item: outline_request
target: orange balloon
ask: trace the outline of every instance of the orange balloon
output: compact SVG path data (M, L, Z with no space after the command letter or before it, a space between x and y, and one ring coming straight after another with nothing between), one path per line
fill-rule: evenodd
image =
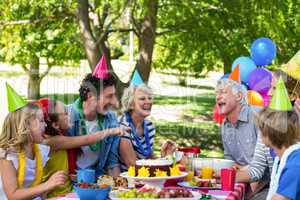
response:
M247 97L248 95L248 101L249 105L264 106L264 101L261 95L257 92L253 90L248 90Z

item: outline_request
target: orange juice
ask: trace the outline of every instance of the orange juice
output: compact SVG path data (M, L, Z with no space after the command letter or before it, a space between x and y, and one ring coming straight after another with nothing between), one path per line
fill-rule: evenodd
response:
M204 179L212 179L213 177L213 168L209 167L203 167L201 170L201 178Z
M188 173L186 177L185 176L185 181L188 182L192 181L194 176L194 171L188 171Z

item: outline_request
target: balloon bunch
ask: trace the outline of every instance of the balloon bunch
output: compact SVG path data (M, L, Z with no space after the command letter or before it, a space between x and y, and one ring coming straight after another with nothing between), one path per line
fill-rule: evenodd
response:
M239 66L240 78L242 83L248 90L248 101L249 105L265 106L269 104L270 99L268 94L267 94L271 86L272 78L272 73L267 69L263 66L270 65L276 56L276 45L272 40L268 38L263 37L255 40L252 44L250 50L250 57L241 56L235 59L231 68L233 72L236 66ZM216 104L213 111L213 118L215 122L221 124L224 118L224 117L220 115ZM221 79L226 79L229 74L225 74Z

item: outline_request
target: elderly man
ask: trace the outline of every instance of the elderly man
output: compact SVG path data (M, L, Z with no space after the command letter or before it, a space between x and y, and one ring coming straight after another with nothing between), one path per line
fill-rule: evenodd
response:
M258 129L255 123L254 112L259 110L258 108L250 107L247 103L247 92L244 86L233 80L223 79L218 81L216 89L216 102L220 109L220 114L223 114L225 117L221 130L222 141L224 149L224 158L234 160L238 166L243 166L249 164L251 161L253 156L258 133Z

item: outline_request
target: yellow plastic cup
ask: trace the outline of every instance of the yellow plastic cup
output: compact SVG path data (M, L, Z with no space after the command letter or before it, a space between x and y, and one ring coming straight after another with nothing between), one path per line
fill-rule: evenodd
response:
M209 167L203 167L201 170L201 178L204 179L212 179L213 177L213 168Z

